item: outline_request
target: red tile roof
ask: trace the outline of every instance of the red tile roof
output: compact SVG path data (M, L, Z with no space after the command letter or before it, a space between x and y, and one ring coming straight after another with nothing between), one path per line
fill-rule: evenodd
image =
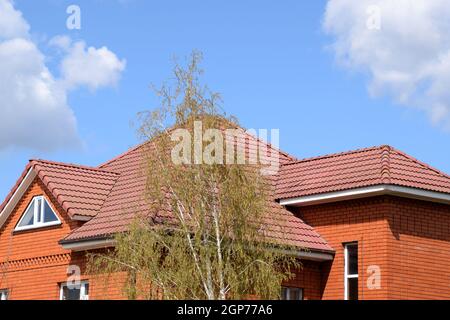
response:
M450 193L450 177L442 172L427 165L408 155L389 146L380 146L306 159L283 165L279 173L276 190L276 199L284 199L344 190L377 185L387 184L421 189L445 193Z
M266 222L266 234L268 238L290 245L308 249L314 251L334 252L333 248L328 244L326 240L309 225L279 204L274 201L271 203L270 214ZM283 226L284 227L280 227L280 221Z
M104 164L100 168L104 170L119 173L120 176L97 216L89 221L66 237L63 241L68 241L85 240L94 238L111 236L112 234L125 230L135 216L136 212L145 212L148 207L143 197L145 189L146 178L142 170L143 161L146 150L146 144L142 144ZM310 226L274 201L271 204L270 219L267 220L267 227L268 235L275 239L282 239L292 245L313 250L333 252L333 250L321 236ZM287 163L295 159L284 153L280 155L280 163ZM283 234L280 233L279 220L287 220L287 225L283 230Z
M107 199L96 217L88 222L68 236L65 240L75 240L107 236L121 231L125 230L137 213L145 212L147 208L146 202L144 198L144 194L146 182L146 175L142 172L143 158L143 149L147 146L143 144L114 159L114 160L101 166L102 169L119 173L120 176L110 193Z
M72 218L74 215L81 216L92 217L96 216L111 191L119 176L119 174L96 168L48 161L40 160L31 160L30 165L47 188L54 196L57 201L66 211Z
M282 239L293 245L313 250L326 251L333 250L321 236L310 226L280 205L275 200L383 184L387 184L410 187L450 194L450 177L443 173L389 146L381 146L296 161L286 153L280 153L281 170L277 176L272 176L271 181L274 187L274 193L267 219L267 227L268 235L275 239ZM146 181L142 166L148 144L144 143L130 150L97 168L39 160L32 160L0 208L1 212L30 168L34 169L38 176L53 194L58 202L71 216L77 215L93 218L68 235L63 241L77 241L111 236L117 232L124 231L137 213L144 213L149 209L143 197ZM285 228L280 233L280 221L287 221ZM251 153L256 149L254 145L249 147Z

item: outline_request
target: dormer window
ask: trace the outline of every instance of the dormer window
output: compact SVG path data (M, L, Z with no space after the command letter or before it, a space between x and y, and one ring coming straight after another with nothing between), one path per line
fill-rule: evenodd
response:
M16 231L27 230L36 228L40 228L50 226L61 224L60 220L48 203L46 199L42 196L35 196L32 200L26 210L15 229Z

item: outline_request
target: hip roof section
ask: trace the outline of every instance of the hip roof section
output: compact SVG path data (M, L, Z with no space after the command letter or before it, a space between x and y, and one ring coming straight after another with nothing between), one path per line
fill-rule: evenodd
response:
M283 199L293 198L378 185L394 185L450 194L450 177L444 173L404 153L389 146L380 146L301 160L282 165L279 175L276 188L276 199Z

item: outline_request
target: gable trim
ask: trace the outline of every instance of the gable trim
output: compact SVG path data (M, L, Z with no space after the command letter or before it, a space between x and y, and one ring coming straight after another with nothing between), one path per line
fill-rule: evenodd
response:
M365 187L353 189L306 196L284 199L279 201L282 206L302 206L326 203L340 201L362 198L380 195L391 195L427 201L450 204L450 194L431 191L415 188L392 185L374 185L376 186Z
M16 189L13 194L4 207L0 214L0 228L2 228L4 224L9 217L24 194L34 180L37 175L33 168L30 168L25 176Z

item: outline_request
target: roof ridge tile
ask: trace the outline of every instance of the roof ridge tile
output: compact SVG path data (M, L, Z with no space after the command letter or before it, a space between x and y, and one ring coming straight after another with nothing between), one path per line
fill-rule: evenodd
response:
M381 183L384 184L390 184L391 182L391 177L390 166L391 162L390 159L392 147L386 145L381 147L381 161L380 159L381 165L380 175Z
M450 194L450 176L388 145L384 145L377 147L372 147L311 158L289 163L282 166L276 184L276 199L283 199L308 195L376 185L393 185L400 184L408 187Z
M380 146L375 146L363 148L360 148L352 150L341 152L327 154L319 156L303 158L296 161L288 162L290 163L283 164L283 166L289 166L295 164L324 159L337 157L342 156L359 153L377 150L377 149L381 149L384 147L391 147L387 145L382 145Z
M32 166L33 166L41 164L46 164L59 166L68 167L86 170L91 170L93 171L105 173L113 175L119 175L119 173L103 169L96 167L81 165L70 163L59 162L55 161L40 159L31 159L29 160Z

